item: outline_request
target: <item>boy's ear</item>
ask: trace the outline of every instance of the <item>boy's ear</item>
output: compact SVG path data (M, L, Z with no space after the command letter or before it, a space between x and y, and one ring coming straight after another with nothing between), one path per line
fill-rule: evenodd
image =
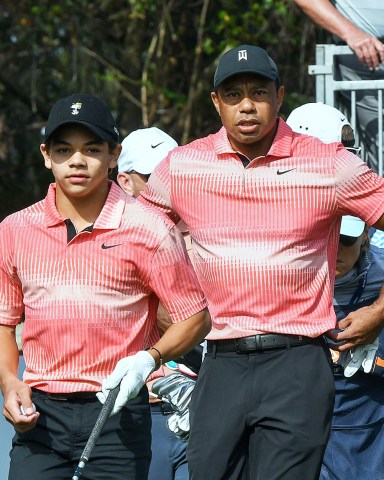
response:
M45 165L47 169L52 169L50 155L47 149L47 148L46 144L41 144L40 146L40 150L43 156Z
M126 172L119 172L117 176L117 182L124 192L132 196L134 196L134 184L130 174Z
M111 153L110 163L109 164L109 168L113 169L114 168L117 166L117 161L122 149L122 145L120 144L118 144Z

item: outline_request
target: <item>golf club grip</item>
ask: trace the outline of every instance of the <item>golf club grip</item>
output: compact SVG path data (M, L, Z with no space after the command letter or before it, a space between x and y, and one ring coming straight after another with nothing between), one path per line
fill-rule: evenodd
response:
M116 399L120 389L120 384L110 391L97 419L90 435L81 456L81 459L88 461L97 440L113 408Z
M71 480L78 480L81 475L84 468L93 450L97 440L100 435L101 431L111 412L120 389L120 383L115 388L111 390L100 412L90 435L80 458L79 463Z

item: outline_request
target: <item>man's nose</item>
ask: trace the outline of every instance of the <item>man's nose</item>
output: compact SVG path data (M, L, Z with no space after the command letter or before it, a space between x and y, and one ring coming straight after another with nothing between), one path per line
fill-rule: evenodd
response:
M256 109L255 102L252 101L248 96L244 96L241 102L241 106L240 106L242 111L255 111Z

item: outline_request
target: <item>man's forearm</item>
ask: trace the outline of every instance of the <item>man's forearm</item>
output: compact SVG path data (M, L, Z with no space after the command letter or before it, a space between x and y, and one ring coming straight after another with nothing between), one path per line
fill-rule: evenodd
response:
M381 320L381 327L384 328L384 285L383 285L380 292L379 296L371 306L374 311L375 311L376 317L376 318Z
M293 0L314 23L331 33L338 36L347 43L347 38L351 31L360 31L357 27L342 15L337 10L328 0Z

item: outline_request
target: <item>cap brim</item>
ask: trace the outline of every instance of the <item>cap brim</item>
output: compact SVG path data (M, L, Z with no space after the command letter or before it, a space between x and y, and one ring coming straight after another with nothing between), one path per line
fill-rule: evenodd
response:
M240 70L234 73L230 73L226 75L221 79L220 79L219 83L215 84L214 87L215 90L224 82L230 78L245 73L253 74L270 80L272 81L276 81L279 79L274 75L269 75L267 74L263 71L257 71L253 69L243 69L245 70Z
M148 160L144 163L143 161L131 162L129 160L129 169L127 166L127 161L122 157L121 159L119 156L118 163L118 169L119 173L122 172L129 172L133 171L140 174L145 175L151 175L154 170L160 162L157 158L148 161Z
M361 219L357 217L347 216L343 216L341 225L340 230L340 234L343 235L357 238L361 236L364 231L365 226L365 222L361 220Z

